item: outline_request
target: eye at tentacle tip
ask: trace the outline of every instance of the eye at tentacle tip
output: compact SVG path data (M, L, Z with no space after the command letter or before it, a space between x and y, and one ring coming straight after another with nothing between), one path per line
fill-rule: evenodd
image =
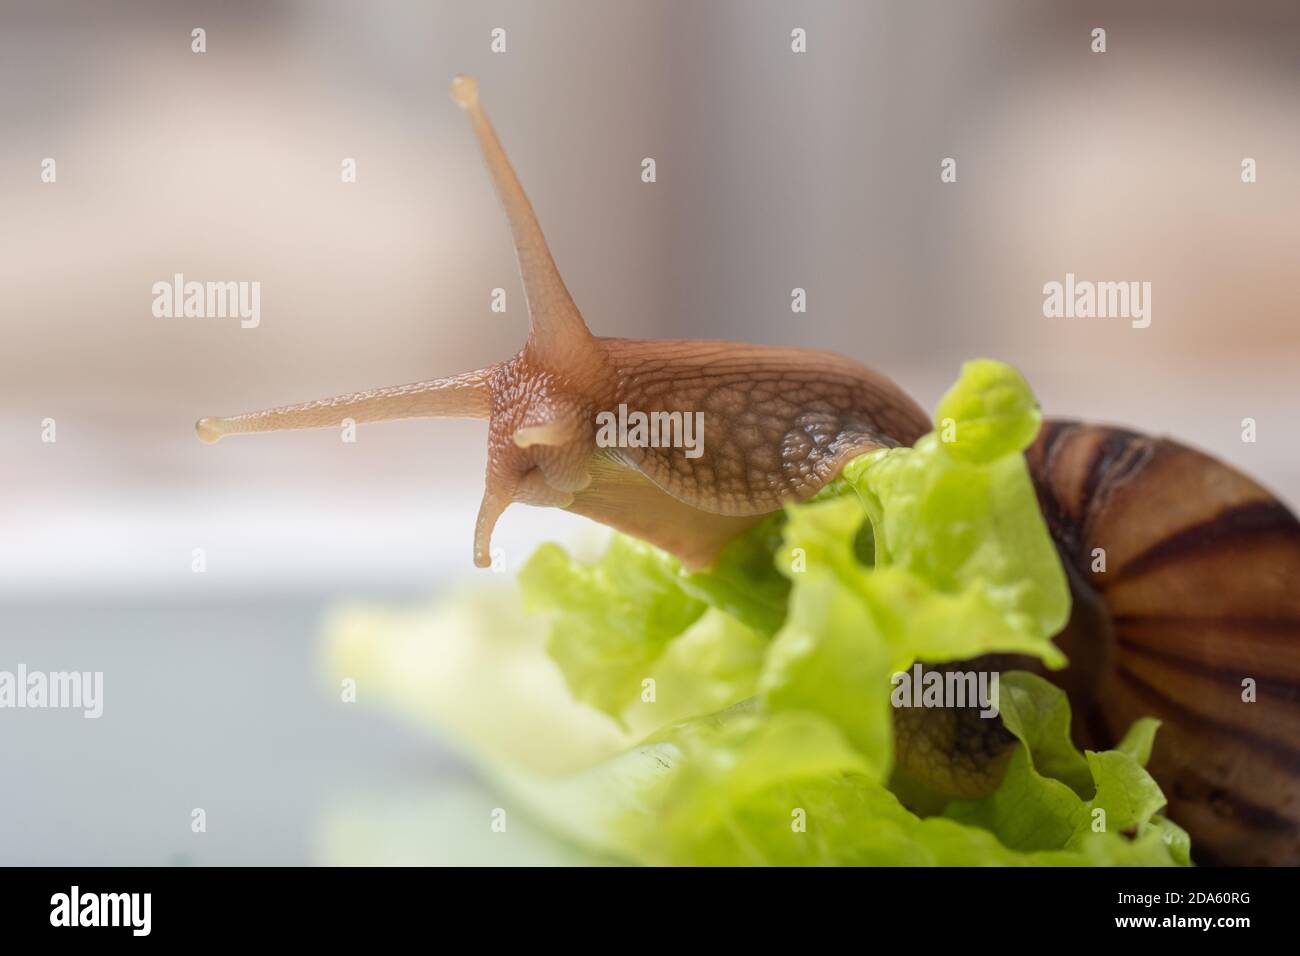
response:
M219 440L225 433L220 419L207 417L197 420L194 430L202 442L210 444Z
M474 77L458 73L453 79L450 88L450 94L453 101L463 108L468 108L477 102L478 94L478 84Z

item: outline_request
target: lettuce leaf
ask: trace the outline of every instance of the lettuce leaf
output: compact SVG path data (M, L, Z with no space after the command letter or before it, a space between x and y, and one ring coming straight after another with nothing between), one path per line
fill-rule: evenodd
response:
M709 610L705 602L689 595L680 585L680 564L662 551L629 537L616 535L601 559L589 565L574 560L556 544L542 545L520 572L520 582L531 607L551 609L555 616L547 651L561 668L575 697L616 718L641 695L642 683L671 640L680 636Z
M857 768L879 782L887 777L892 761L893 740L888 689L892 669L891 652L872 617L868 606L827 572L808 571L793 590L789 619L769 650L759 686L767 712L791 710L820 715L831 721L852 745L860 762Z
M959 381L941 400L935 414L936 428L948 445L948 453L957 460L978 464L987 463L1023 450L1035 439L1041 423L1041 416L1031 390L1021 375L1010 366L989 359L977 359L963 364Z
M788 507L730 545L709 572L687 572L674 557L618 534L598 561L579 563L555 544L541 547L519 575L523 600L550 628L541 662L541 638L529 646L531 665L609 721L613 734L628 743L577 770L489 759L491 777L555 831L604 856L651 864L1153 865L1189 862L1187 834L1159 815L1165 799L1144 767L1157 725L1140 720L1115 750L1081 754L1069 740L1070 705L1059 688L1024 672L1001 675L1001 723L1014 739L1001 783L979 799L946 800L912 780L906 804L896 762L890 676L918 662L937 664L996 654L1027 654L1056 669L1067 663L1051 640L1070 617L1069 591L1021 454L1041 424L1033 396L1020 374L999 362L968 362L936 412L935 431L908 447L859 455L815 499ZM539 729L516 721L512 745L525 750ZM502 607L519 597L502 593Z
M876 568L896 568L909 574L867 575L878 606L909 633L905 648L914 658L935 662L968 658L993 649L1037 655L1053 668L1065 665L1065 657L1048 640L1069 621L1069 587L1044 523L1021 451L1035 437L1041 420L1031 392L1019 374L1003 364L982 360L965 364L961 378L941 401L937 429L913 446L863 455L847 464L841 479L855 492L873 527Z
M1013 849L1033 850L1075 846L1101 832L1126 833L1141 836L1150 828L1161 828L1152 820L1165 801L1155 781L1147 774L1132 747L1081 755L1069 741L1069 706L1061 690L1033 675L1015 671L1002 678L1002 722L1021 742L996 793L980 800L954 802L944 813L950 818L988 830ZM1130 732L1128 740L1154 732L1155 721L1140 721Z
M1149 826L1131 836L1114 829L1069 838L1072 806L1050 802L1033 805L1044 836L1028 846L1011 846L993 829L949 816L920 817L904 807L892 792L876 780L871 767L833 722L808 711L780 710L766 715L754 708L742 708L672 727L590 775L582 789L552 795L554 805L564 807L566 819L592 820L603 812L596 842L599 848L635 862L658 865L1169 865L1187 860L1173 844L1181 832L1153 817ZM1009 779L999 800L1007 801L1024 796L1016 780ZM616 775L624 785L619 800L608 800L610 778ZM640 799L628 799L628 781L641 783ZM605 794L599 801L582 798L592 792Z

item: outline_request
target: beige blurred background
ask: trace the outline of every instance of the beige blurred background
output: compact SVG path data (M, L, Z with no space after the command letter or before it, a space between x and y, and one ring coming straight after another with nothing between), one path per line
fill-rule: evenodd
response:
M521 345L526 323L507 230L464 118L445 94L452 74L472 71L580 306L598 334L719 337L835 348L883 369L930 406L967 356L989 355L1017 363L1049 409L1176 434L1240 462L1295 501L1300 495L1294 417L1300 227L1300 9L1295 4L791 3L392 3L6 4L0 34L0 281L5 289L0 389L6 539L0 588L49 591L188 587L190 548L208 546L211 586L330 582L416 586L465 567L484 458L481 424L424 422L366 427L354 446L329 433L303 433L201 446L190 432L193 419L459 371L505 358ZM1120 320L1044 320L1041 287L1070 270L1083 278L1153 282L1154 323L1141 331ZM245 331L231 321L153 318L150 285L179 271L192 278L261 281L262 325ZM500 527L507 553L524 552L561 517L515 507ZM789 52L791 27L808 30L808 54ZM489 312L490 289L506 288L510 312ZM808 314L789 311L793 286L808 289ZM957 158L958 182L939 183L939 161ZM1240 442L1240 420L1258 419L1258 444ZM1107 29L1108 53L1089 52L1092 27ZM508 53L489 52L489 31L507 29ZM1242 157L1257 159L1259 182L1240 183ZM656 157L659 182L640 182L642 157ZM190 52L192 27L207 29L208 53ZM342 158L357 159L358 183L340 183ZM58 444L39 442L43 418L57 420ZM40 161L56 158L58 183L40 182Z
M253 587L288 579L419 583L464 565L484 458L479 424L418 422L365 428L355 446L325 432L199 446L189 428L195 418L476 368L517 350L526 323L506 228L464 120L444 92L454 72L473 72L588 323L600 334L716 337L823 346L863 358L931 404L965 357L987 354L1019 364L1050 411L1120 421L1182 436L1241 462L1295 500L1300 478L1293 447L1300 224L1300 13L1294 4L899 3L671 3L608 5L569 3L8 4L3 12L0 275L5 291L0 407L8 542L0 587L48 590L184 586L190 548L207 545L214 578ZM1154 323L1139 331L1118 320L1044 320L1041 286L1070 270L1082 277L1153 282ZM150 285L180 270L190 278L260 280L263 320L255 331L228 321L152 317ZM525 548L550 525L516 507L501 528L508 554ZM1240 443L1240 418L1259 420L1258 445ZM488 311L490 289L507 288L510 313ZM791 287L808 289L809 313L790 313ZM788 51L792 26L808 30L808 54ZM958 183L939 183L939 160L957 158ZM640 183L641 157L656 157L660 181ZM1257 158L1259 182L1240 183L1241 157ZM1108 52L1090 53L1091 27L1107 29ZM489 31L506 28L508 53L489 52ZM357 159L358 183L340 183L342 158ZM40 160L57 159L58 183L40 182ZM43 418L57 420L58 444L39 442ZM208 52L190 52L192 27L207 30Z
M1048 410L1173 434L1237 462L1298 505L1297 402L1300 212L1300 7L1294 3L748 2L4 3L0 4L0 632L34 659L59 644L121 661L98 627L130 635L119 649L220 678L280 661L287 675L309 668L313 614L341 594L426 594L466 575L485 454L482 423L422 421L362 427L355 445L326 430L199 444L194 419L431 377L498 362L520 347L527 326L508 233L465 119L445 91L458 71L479 77L483 100L532 199L571 291L596 334L721 338L833 348L886 371L930 408L966 358L987 354L1020 366ZM1093 280L1152 282L1154 321L1141 331L1122 320L1045 320L1042 287L1069 272ZM260 281L262 323L153 317L151 285L178 272L191 279ZM515 567L541 539L587 534L577 518L515 506L495 539ZM242 861L254 845L277 861L310 855L299 841L283 847L265 836L228 851ZM53 778L22 799L52 829ZM285 713L268 706L236 721L254 740ZM37 764L39 747L0 726L0 744ZM216 747L230 725L195 711L191 716ZM241 649L225 671L214 663L235 634ZM508 290L508 314L488 311L492 288ZM790 289L807 289L808 313L791 314ZM808 53L790 53L791 28L807 29ZM939 182L942 158L957 159L958 182ZM507 54L489 52L492 28L507 30ZM1241 183L1242 157L1258 161L1258 183ZM1089 52L1093 27L1107 30L1107 53ZM644 156L657 159L658 182L639 181ZM1241 443L1242 418L1258 420L1258 442ZM356 158L358 182L339 182L343 158ZM40 182L43 158L57 160L57 184ZM191 53L192 28L206 29L207 53ZM161 836L148 861L181 854ZM196 547L207 549L207 574L190 571ZM43 419L57 421L57 443L41 442ZM310 802L314 784L282 784ZM305 650L281 659L292 633ZM253 776L261 794L280 784Z

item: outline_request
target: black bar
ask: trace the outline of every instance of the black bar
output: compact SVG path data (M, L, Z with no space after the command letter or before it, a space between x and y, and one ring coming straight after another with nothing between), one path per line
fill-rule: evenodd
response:
M93 943L132 939L143 924L143 908L128 911L117 896L121 926L52 926L59 893L69 900L75 885L84 910L87 895L149 893L149 939L203 943L266 940L377 943L400 934L427 941L454 928L497 931L532 926L540 933L582 936L600 921L624 922L629 938L688 934L690 925L706 926L730 944L755 934L761 939L774 921L787 922L790 932L807 933L810 947L824 932L847 933L869 947L890 939L996 941L1010 931L1026 940L1068 943L1100 936L1175 940L1198 934L1223 941L1251 931L1286 932L1296 923L1297 869L1005 870L709 870L557 869L541 873L531 870L460 869L41 868L0 870L0 921L7 941L35 938ZM1119 925L1133 919L1155 921L1149 925Z

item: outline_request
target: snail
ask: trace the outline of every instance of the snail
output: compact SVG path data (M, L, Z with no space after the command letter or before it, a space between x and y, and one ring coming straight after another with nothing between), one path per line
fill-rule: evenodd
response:
M452 81L451 98L466 111L510 225L528 306L529 334L519 354L492 367L435 380L197 422L198 435L210 443L226 435L422 417L462 417L488 420L487 485L474 527L474 564L489 567L492 528L513 502L564 508L661 547L692 568L709 566L724 544L790 502L808 498L836 476L846 461L874 448L909 446L932 427L923 409L892 381L852 359L821 351L710 341L647 341L592 336L557 270L531 206L479 102L476 81L463 75ZM1150 713L1164 720L1150 765L1168 797L1170 815L1190 831L1199 862L1300 863L1300 525L1289 510L1262 487L1225 464L1175 442L1111 428L1048 419L1026 456L1045 520L1069 576L1075 609L1058 642L1073 663L1057 680L1072 698L1076 742L1095 749L1113 746L1132 720ZM938 742L957 764L972 768L951 791L960 796L994 787L1012 738L999 726L949 713ZM597 419L630 407L672 426L675 416L704 411L712 440L696 458L652 442L599 442ZM919 730L902 721L898 761L908 766L909 739ZM1258 683L1258 703L1240 703L1245 678ZM1091 571L1095 548L1106 549L1110 571Z

